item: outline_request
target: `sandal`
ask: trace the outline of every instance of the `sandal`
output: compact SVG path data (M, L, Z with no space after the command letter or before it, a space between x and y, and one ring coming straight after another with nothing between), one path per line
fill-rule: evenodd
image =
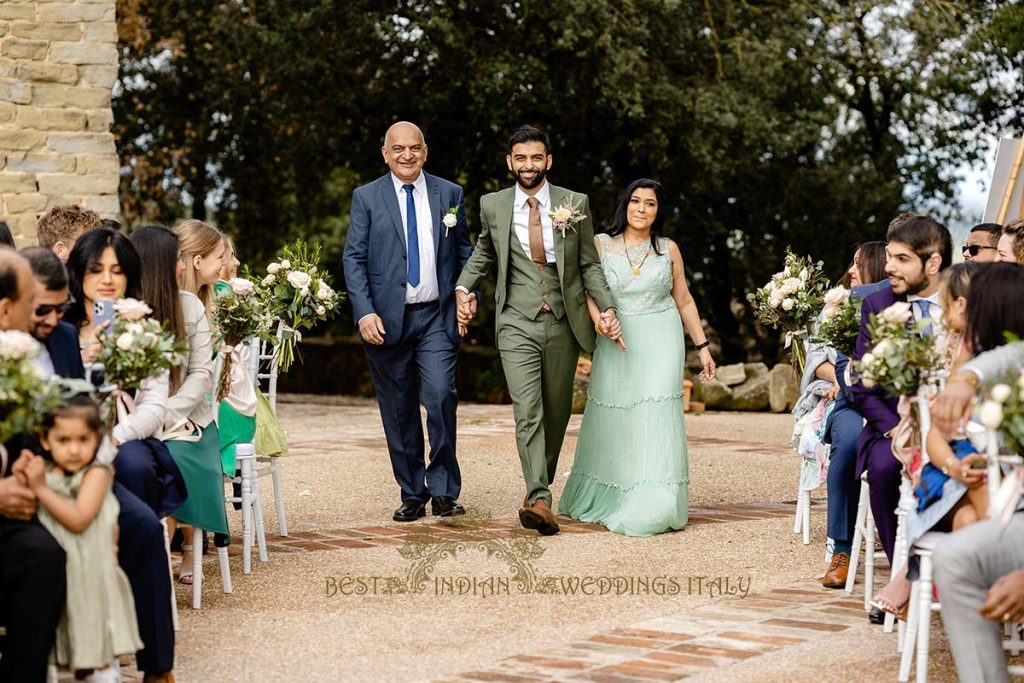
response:
M877 598L869 602L869 605L886 613L891 614L899 620L906 622L909 608L909 600L901 605L897 606L893 605L883 598Z
M185 585L192 585L193 583L194 573L192 567L192 562L185 563L184 559L186 554L193 551L193 546L189 544L190 545L182 544L182 564L179 573L178 582Z

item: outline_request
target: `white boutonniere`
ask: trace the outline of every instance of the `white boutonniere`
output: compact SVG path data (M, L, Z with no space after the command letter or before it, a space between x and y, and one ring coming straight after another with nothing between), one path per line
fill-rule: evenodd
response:
M448 237L449 230L457 225L457 207L452 207L442 216L442 222L446 229L445 232L445 237Z
M572 201L573 196L571 193L570 196L565 198L560 206L551 210L549 213L554 229L559 230L564 238L567 230L571 230L575 231L577 224L585 219L585 214L579 210L582 203L582 199L577 204Z

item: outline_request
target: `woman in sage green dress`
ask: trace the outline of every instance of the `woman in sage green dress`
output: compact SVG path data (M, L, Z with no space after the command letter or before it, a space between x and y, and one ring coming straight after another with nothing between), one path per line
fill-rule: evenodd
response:
M645 536L683 528L687 522L689 473L683 413L684 324L700 353L702 382L714 378L715 368L693 299L686 284L681 255L674 242L660 235L665 212L659 183L642 178L631 184L621 199L609 230L595 238L604 273L615 301L622 332L616 340L600 336L593 358L587 405L583 418L573 466L559 505L559 513L584 521L603 525L612 531L632 536ZM588 299L593 319L598 320L597 307Z

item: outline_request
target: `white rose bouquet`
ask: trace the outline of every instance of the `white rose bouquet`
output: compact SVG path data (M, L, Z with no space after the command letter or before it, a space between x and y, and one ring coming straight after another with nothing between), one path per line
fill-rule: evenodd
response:
M877 314L872 315L867 327L875 346L854 365L866 387L879 386L892 396L916 396L919 389L932 375L943 368L942 355L933 337L920 335L919 330L908 325L913 316L910 302L897 302ZM929 321L922 321L926 326Z
M786 348L792 348L793 360L798 372L802 374L804 362L804 349L800 337L807 335L809 325L821 309L828 282L822 273L822 261L814 262L808 257L798 257L787 248L784 269L774 275L768 283L748 295L748 300L753 304L755 316L760 323L786 331Z
M1024 453L1024 370L1022 370L1013 385L1002 383L992 387L987 398L980 402L975 411L976 418L986 427L1000 432L1009 450L1017 454Z
M143 301L127 298L116 301L114 305L115 315L109 333L100 335L101 352L99 360L104 365L104 378L107 383L116 385L121 390L137 389L144 380L183 362L187 352L187 343L178 339L158 321L148 316L153 312Z
M282 336L277 353L277 358L281 371L287 371L294 359L294 344L301 340L301 330L311 328L316 322L330 319L335 314L342 299L341 295L331 288L329 275L320 268L321 245L311 247L301 240L283 247L281 260L267 264L267 274L258 287L258 295L267 314L280 319Z
M60 382L45 379L38 370L36 363L41 347L29 334L13 331L0 331L0 445L19 434L29 434L37 432L46 413L61 403Z
M214 324L223 344L230 347L236 347L252 337L270 341L273 337L271 330L273 318L262 304L256 285L250 279L240 278L233 278L227 281L228 287L217 295L217 304L214 314ZM225 357L222 373L222 383L218 391L218 399L224 399L230 388L232 356L229 352Z
M862 301L852 296L850 291L840 286L829 290L823 297L824 306L817 324L813 340L831 346L847 356L852 356L860 329Z

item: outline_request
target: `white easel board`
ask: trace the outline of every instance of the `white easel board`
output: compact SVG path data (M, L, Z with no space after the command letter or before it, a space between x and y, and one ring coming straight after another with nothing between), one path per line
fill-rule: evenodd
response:
M984 215L984 222L1004 224L1024 216L1022 209L1022 198L1024 198L1024 169L1018 156L1022 141L1011 138L1004 138L999 141L993 174ZM1004 216L999 216L1005 200L1008 185L1012 176L1015 176L1013 186L1010 190Z

